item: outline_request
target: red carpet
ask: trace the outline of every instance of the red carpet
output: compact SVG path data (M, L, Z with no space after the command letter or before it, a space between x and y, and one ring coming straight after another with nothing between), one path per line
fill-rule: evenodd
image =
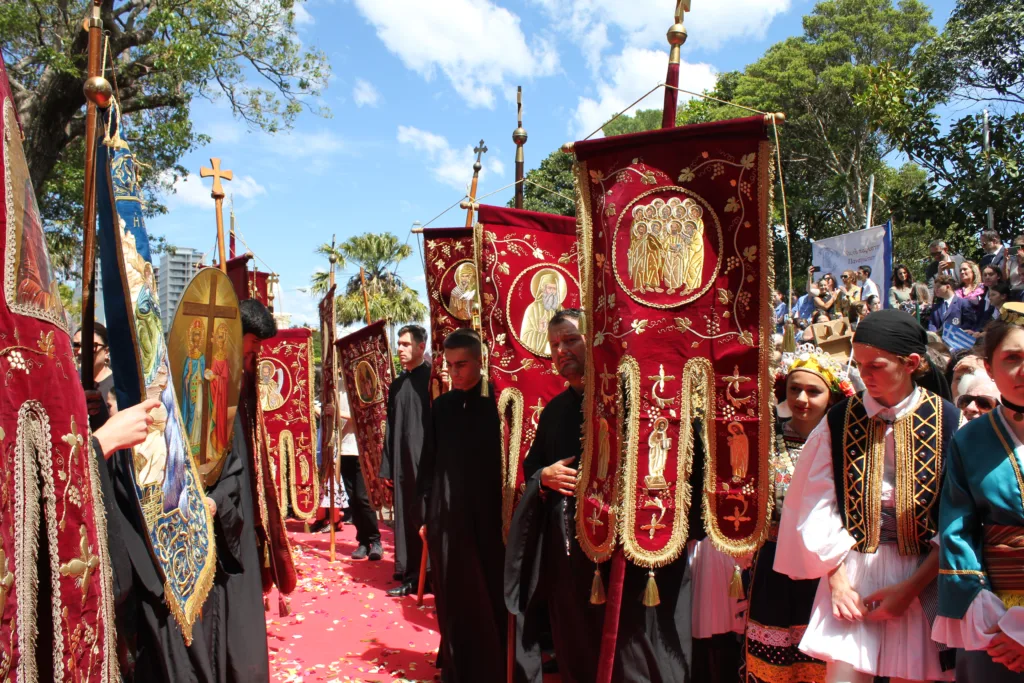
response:
M432 667L439 641L433 597L428 595L422 608L417 607L415 596L398 599L386 597L385 591L397 584L392 579L394 567L392 530L381 524L385 557L381 562L353 561L348 557L356 548L354 527L346 524L337 536L337 561L329 563L329 534L306 534L301 525L289 526L298 575L298 584L290 599L291 614L283 619L277 615L277 593L270 595L271 610L267 615L272 681L293 683L405 682L432 681L438 670Z

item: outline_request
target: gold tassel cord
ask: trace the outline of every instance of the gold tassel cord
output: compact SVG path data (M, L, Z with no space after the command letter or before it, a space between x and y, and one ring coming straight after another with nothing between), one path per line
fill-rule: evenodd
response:
M643 604L647 607L654 607L660 604L660 597L655 578L654 570L649 570L648 580L645 589L643 599Z
M594 605L601 605L606 603L606 595L602 577L601 576L599 565L595 565L594 575L591 592L590 603Z
M729 592L729 598L741 600L745 598L742 579L742 570L738 564L734 564L734 569L730 583Z
M795 326L791 319L788 319L783 328L784 334L783 333L782 351L788 353L794 353L796 350L796 331Z

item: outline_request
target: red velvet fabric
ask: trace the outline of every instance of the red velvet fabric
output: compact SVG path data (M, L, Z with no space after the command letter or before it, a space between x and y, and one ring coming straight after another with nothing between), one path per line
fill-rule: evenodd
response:
M478 288L473 243L473 230L465 228L429 228L424 230L426 270L425 274L430 307L430 339L432 359L430 393L432 399L447 391L451 387L443 381L441 375L444 368L443 342L446 336L457 329L471 326L470 314L472 301L461 297ZM456 274L470 274L468 287L460 287Z
M579 500L578 533L585 552L603 561L620 542L628 559L642 566L660 567L679 556L692 529L687 528L689 504L700 506L706 531L719 547L737 553L753 550L764 536L769 498L768 452L774 430L766 378L771 351L772 243L768 224L771 150L761 116L576 143L577 183L583 195L583 286L592 321L588 331L589 375L583 470L577 492ZM696 458L704 459L705 481L690 481ZM619 527L613 502L626 518Z
M506 208L481 206L478 215L483 228L481 260L485 271L482 280L482 324L490 344L490 378L495 388L503 429L503 520L506 533L516 504L524 488L522 464L532 444L543 407L566 387L566 381L556 373L547 342L546 325L557 311L566 308L579 308L581 304L575 222L572 218Z
M239 301L255 298L265 305L269 307L268 284L267 280L270 274L249 268L249 262L254 258L250 253L237 257L228 259L226 263L226 272L232 283Z
M386 334L384 321L378 321L338 340L336 344L338 365L344 380L359 449L361 467L371 503L376 510L392 505L392 492L378 477L383 453L389 391L393 378L393 365Z
M313 383L312 331L305 328L281 329L276 336L262 343L257 368L257 376L262 379L264 367L270 374L270 382L260 380L264 398L263 411L271 468L279 494L279 503L284 515L290 506L292 516L308 522L315 517L319 504L316 457L316 426L313 414ZM283 401L278 405L277 396Z
M2 173L5 201L0 201L0 410L0 663L7 680L18 681L23 671L31 679L53 670L73 672L75 680L94 682L117 678L112 590L102 498L90 438L86 406L71 346L68 322L60 302L24 154L12 96L0 54L0 143L3 149ZM45 551L50 566L41 564Z

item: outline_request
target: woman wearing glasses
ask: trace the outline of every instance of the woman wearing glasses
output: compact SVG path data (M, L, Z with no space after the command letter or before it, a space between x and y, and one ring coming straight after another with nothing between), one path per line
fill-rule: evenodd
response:
M93 363L93 380L95 384L95 394L86 393L90 419L90 425L93 430L97 428L118 411L114 390L114 381L113 374L109 366L109 352L107 331L104 325L98 322L94 324ZM78 363L81 364L81 329L74 334L72 345Z
M1004 306L1002 318L987 328L984 345L985 364L1001 393L1001 406L968 424L953 437L946 464L946 474L939 507L940 563L938 582L939 614L931 634L936 641L965 650L957 655L957 682L1024 683L1024 550L1024 347L1024 304L1011 303Z

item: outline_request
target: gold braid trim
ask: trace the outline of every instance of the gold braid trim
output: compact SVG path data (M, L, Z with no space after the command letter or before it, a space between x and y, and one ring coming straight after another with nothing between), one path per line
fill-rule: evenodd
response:
M910 413L895 423L894 428L896 471L896 510L899 554L906 556L920 555L937 530L930 515L931 510L938 504L940 475L942 471L942 399L921 388L921 397Z
M36 652L38 628L38 559L40 515L40 497L38 487L38 463L37 454L50 448L49 429L41 404L36 401L28 401L20 408L15 443L14 470L15 496L15 518L22 523L14 524L15 546L15 594L17 613L17 646L20 654L17 669L17 681L38 681L38 671ZM54 596L54 646L62 651L64 641L60 623L60 586ZM55 675L63 673L62 653L56 658ZM55 521L47 526L49 534L56 533ZM54 554L51 565L59 564L59 558Z
M986 580L987 576L983 571L960 569L940 569L938 573L941 575L964 576L978 576Z
M868 417L859 396L849 398L844 424L843 449L843 481L845 520L845 528L857 541L855 548L862 553L875 553L880 542L881 522L881 485L884 463L884 422Z
M313 391L315 379L311 354L312 338L307 336L305 343L297 344L300 356L305 355L308 373L307 382L307 407L310 443L313 450L314 456L310 471L311 475L312 495L313 504L309 511L300 510L298 487L297 447L293 447L290 465L292 474L291 483L291 491L292 509L294 516L305 522L309 522L314 519L319 507L320 498L316 473L315 452L316 445L315 409L313 397Z
M100 483L97 460L92 451L92 434L90 429L87 433L88 448L82 448L88 460L87 466L93 506L93 516L96 527L97 545L96 553L100 559L99 573L101 586L99 616L104 628L103 649L103 661L101 673L101 683L113 683L120 681L112 582L112 570L110 561L106 517L102 489Z
M521 450L523 427L524 398L521 391L513 387L507 387L500 393L498 404L498 412L502 430L502 470L504 477L502 492L502 500L503 538L506 542L512 517L516 495L516 485L519 469L519 455ZM509 407L512 411L511 425L508 418ZM508 441L503 437L507 428L509 435Z
M639 564L647 552L636 544L634 531L636 512L634 503L637 477L637 460L639 456L639 437L641 378L639 363L631 356L625 355L621 358L618 370L619 379L617 417L619 452L619 460L616 475L617 495L613 499L620 513L614 521L610 516L611 538L620 537L626 556ZM648 561L644 566L655 566Z

